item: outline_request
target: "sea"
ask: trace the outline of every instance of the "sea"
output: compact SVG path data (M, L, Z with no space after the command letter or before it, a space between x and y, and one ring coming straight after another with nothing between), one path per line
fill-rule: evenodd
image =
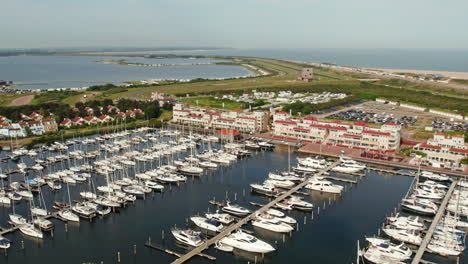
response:
M248 184L262 182L268 177L268 173L288 170L288 164L296 165L296 158L302 155L279 146L273 151L260 151L226 166L206 172L200 177L189 177L187 182L165 187L163 193L152 193L116 213L96 218L91 222L81 219L80 224L66 223L53 219L55 227L53 234L47 234L40 240L27 237L17 231L5 236L14 242L8 251L0 251L0 263L14 264L25 263L48 263L52 264L75 263L171 263L176 257L144 246L147 241L178 253L188 252L188 248L178 245L171 234L171 228L194 228L190 221L190 217L221 209L210 204L209 200L224 201L228 199L235 203L252 210L257 209L250 202L265 204L271 199L252 193ZM252 231L255 236L273 245L277 250L273 253L263 256L236 250L232 253L227 253L211 248L203 252L216 258L216 262L199 257L193 258L189 263L268 263L272 264L299 263L318 263L323 264L356 263L358 242L361 247L366 246L365 237L378 235L385 219L395 211L413 181L412 177L394 175L367 170L357 184L338 183L346 188L340 196L311 191L299 195L315 205L313 212L290 211L285 213L297 220L296 230L284 236L247 225L242 228ZM12 207L0 207L0 226L7 227L8 214L14 212L29 218L29 202L23 200ZM41 189L48 210L52 210L52 201L69 202L67 187L63 184L62 190L53 193L46 185ZM105 185L106 176L92 174L93 185L86 183L69 186L71 200L79 200L79 191L87 191L94 186ZM184 159L190 151L139 165L137 170L154 168L170 159ZM73 159L47 168L43 174L81 164L86 161ZM98 145L84 145L76 144L68 146L70 151L76 149L87 151L97 149ZM425 256L426 260L454 264L457 260L433 256ZM16 168L16 164L10 161L2 163L3 170ZM22 181L24 176L17 174L10 176L10 181ZM208 145L204 144L196 150L203 151L209 147L220 148L217 144ZM37 157L42 159L57 154L44 151ZM352 179L356 177L331 172L332 176ZM30 167L35 161L26 157L22 159ZM136 150L148 147L147 143L141 143ZM26 176L30 179L42 173L31 173ZM129 176L134 177L135 169L129 169ZM0 156L4 157L10 153L3 151ZM35 203L40 203L36 196Z
M60 56L22 56L0 57L0 80L13 81L18 89L75 88L107 83L121 84L128 81L135 81L155 79L166 79L227 78L251 76L254 74L243 67L230 65L182 65L200 63L214 62L218 60L189 58L153 59L141 57L83 56ZM221 50L162 52L121 52L129 56L157 54L210 55L245 56L251 56L290 60L314 63L325 62L348 66L400 69L432 70L447 71L468 72L468 50L388 49L226 49ZM121 58L129 62L135 62L153 64L181 64L178 66L146 67L130 66L97 62L103 60L120 60Z

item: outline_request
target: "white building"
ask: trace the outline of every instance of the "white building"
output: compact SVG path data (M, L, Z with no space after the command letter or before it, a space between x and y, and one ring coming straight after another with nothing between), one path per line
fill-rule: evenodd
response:
M461 160L468 157L468 145L464 141L464 135L448 135L440 132L436 132L433 137L426 142L418 144L413 149L424 152L427 156L426 159L435 167L459 167Z
M240 111L229 111L214 109L207 107L195 107L181 103L176 103L173 109L173 117L172 122L175 123L201 127L205 128L226 129L231 129L246 133L254 133L268 130L269 116L269 112L265 111L244 112Z
M369 127L365 122L360 122L353 124L345 124L338 121L332 122L319 122L316 118L311 116L304 118L294 118L286 112L278 112L273 117L273 135L290 139L295 139L307 142L323 143L329 145L359 149L366 150L374 150L390 152L396 151L400 145L400 134L401 126L393 123L388 123L378 128Z

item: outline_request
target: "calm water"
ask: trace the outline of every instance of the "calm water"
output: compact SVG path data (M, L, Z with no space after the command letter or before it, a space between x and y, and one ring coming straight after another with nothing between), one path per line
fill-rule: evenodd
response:
M243 49L237 50L221 50L201 52L197 52L197 54L224 55L247 56L266 57L271 58L302 61L305 62L327 62L351 66L402 69L437 70L442 71L451 71L468 72L468 49L462 50L421 50L415 49L411 50L399 49ZM186 52L191 54L194 52Z
M181 252L185 250L175 245L169 228L189 226L187 220L190 216L210 210L212 213L216 208L207 202L214 197L218 200L224 199L227 190L231 201L236 195L238 203L251 209L256 209L249 202L267 203L268 198L249 193L249 183L264 181L269 171L285 170L288 165L287 150L280 148L272 152L259 152L228 167L223 167L198 178L191 179L179 186L167 187L163 193L155 193L116 214L112 214L101 219L97 218L91 223L83 220L78 224L68 224L68 232L65 232L65 224L57 220L52 220L57 226L52 238L48 233L43 240L37 240L26 237L19 232L7 235L14 243L6 256L0 253L0 262L5 263L88 263L117 263L117 252L121 252L122 263L170 263L174 257L143 247L144 243L150 236L152 241L173 250ZM316 213L312 223L310 214L294 211L288 214L299 222L299 230L286 237L284 243L281 236L264 230L254 229L250 224L244 228L254 230L256 236L276 245L278 251L267 256L264 262L273 264L288 263L350 263L355 261L356 241L375 234L387 215L390 214L407 191L412 179L408 177L381 175L370 171L356 186L347 185L347 191L340 197L312 192L304 198L322 207L319 217ZM206 253L217 257L216 263L253 263L256 256L241 252L231 254L209 249ZM44 187L43 192L49 208L52 200L67 201L66 188L54 194ZM87 184L70 186L72 199L78 199L79 190L87 189ZM0 225L6 226L7 216L13 208L0 208ZM23 201L15 206L16 213L27 215L27 203ZM93 175L93 180L102 185L105 181L103 176ZM214 263L196 257L191 263ZM13 168L13 164L2 163L2 168L9 167ZM453 263L441 258L439 263ZM160 237L163 230L165 231L165 241ZM132 253L135 244L137 248L137 254ZM22 180L18 175L12 180ZM291 154L293 162L297 155ZM23 239L25 250L21 249ZM59 168L66 165L57 164ZM26 159L27 164L33 162ZM330 198L333 204L328 204ZM325 202L326 209L322 210Z
M215 65L177 66L155 67L144 67L128 66L115 64L95 63L99 60L125 59L131 62L135 62L157 64L187 64L213 62L217 62L214 60L202 59L184 59L180 58L172 59L157 59L122 57L75 56L13 56L11 57L0 57L0 79L12 81L21 89L73 88L108 83L122 83L128 81L133 81L153 79L184 79L207 78L225 78L243 76L249 76L253 73L240 66Z

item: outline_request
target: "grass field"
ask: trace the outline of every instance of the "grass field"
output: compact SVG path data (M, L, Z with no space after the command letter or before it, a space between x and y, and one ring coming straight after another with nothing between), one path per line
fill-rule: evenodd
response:
M215 99L214 97L210 96L198 96L194 97L182 98L181 101L192 105L199 106L208 106L214 108L223 108L223 102L224 104L224 109L226 109L231 110L244 108L244 104L237 102L229 100L223 99Z
M95 92L90 91L70 93L46 93L35 97L32 103L62 102L72 105L83 99L83 95L87 95L87 100L96 100L109 99L116 100L121 98L146 99L155 91L163 91L183 98L187 94L199 97L199 105L205 105L215 107L222 107L222 103L208 97L214 94L239 93L248 92L254 89L268 91L290 90L304 92L343 92L356 95L361 99L373 99L377 97L434 108L442 108L464 114L468 114L468 90L434 84L420 83L394 79L383 79L375 83L366 83L356 80L367 76L346 72L340 72L329 69L314 67L314 73L317 79L308 83L297 80L297 73L304 67L311 67L300 63L264 58L238 57L223 58L237 61L235 63L252 65L271 73L272 75L238 79L197 81L188 83L183 82L136 87L118 87L112 90ZM15 95L0 99L0 105L5 105L15 99ZM227 109L240 108L240 105L224 103ZM196 104L196 102L188 98L186 102Z

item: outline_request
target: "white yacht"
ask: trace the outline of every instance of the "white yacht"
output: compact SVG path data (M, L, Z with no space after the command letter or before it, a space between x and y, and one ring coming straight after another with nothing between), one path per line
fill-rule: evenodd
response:
M95 193L91 192L80 192L79 195L80 193L80 197L86 200L93 200L97 198L97 195Z
M305 211L311 211L313 207L313 204L310 203L303 200L303 198L298 196L292 196L283 202L292 206L292 208Z
M390 255L390 256L384 252L380 251L379 248L370 246L372 247L368 247L361 253L364 258L366 262L368 262L372 264L405 264L405 262L404 262L399 259L397 254L394 255L396 256Z
M80 220L78 216L71 211L71 210L66 209L64 210L59 211L58 215L62 218L66 220L67 221L75 222L79 222Z
M444 182L449 181L450 179L449 177L444 174L439 174L428 171L421 171L420 177L428 179L433 181Z
M317 170L313 168L300 165L299 163L297 166L292 168L295 172L306 174L311 174L316 172Z
M397 229L392 228L388 227L386 227L382 229L384 233L385 233L392 238L399 241L415 245L419 245L422 243L422 239L419 233L412 231Z
M340 185L334 184L332 182L324 180L322 177L314 177L310 179L309 180L309 184L306 185L305 188L312 190L323 192L339 194L343 191L344 187Z
M294 230L294 228L280 220L280 219L274 216L267 214L259 214L261 215L257 215L256 219L253 220L252 225L260 228L268 230L273 232L284 233L288 233Z
M409 198L407 199L403 199L401 206L405 210L416 213L418 214L431 216L436 214L438 207L435 203L423 199L413 198Z
M261 240L260 240L253 236L245 233L241 231L236 232L231 234L221 239L219 243L236 248L246 251L256 253L267 253L275 251L275 248L269 244Z
M274 185L273 186L278 188L289 189L295 186L295 184L293 181L285 180L279 180L269 179L264 182L264 184Z
M399 229L405 229L422 230L426 227L425 226L418 216L406 216L408 217L396 215L398 216L392 217L387 217L387 223L391 225L396 227Z
M197 232L193 230L189 229L185 230L173 229L171 231L176 240L182 243L190 246L197 247L203 244L203 242L201 238L201 232Z
M199 227L210 231L217 232L221 232L224 227L221 222L218 221L214 219L208 219L204 217L192 217L190 218L192 222Z
M52 230L54 227L53 223L49 220L40 217L36 217L38 218L33 219L33 224L39 228L39 229L47 231Z
M23 216L16 214L10 214L9 216L10 222L14 224L15 225L22 225L27 223L26 217L25 219Z
M227 225L231 224L235 220L231 215L224 213L219 213L217 210L216 213L211 214L206 212L205 217L209 219L214 219L220 222L225 225Z
M31 214L34 216L47 216L48 214L47 210L39 207L31 207Z
M395 244L390 241L390 240L374 237L372 238L366 238L370 245L378 249L385 255L391 258L395 258L401 260L408 260L412 256L412 252L411 249L404 245L404 243L399 244Z
M311 167L317 169L322 169L326 167L327 165L327 163L325 159L318 157L312 158L314 157L309 157L305 158L297 158L297 159L299 163L300 164L304 166Z
M266 183L262 184L250 184L251 190L254 192L267 195L269 196L273 196L279 193L279 192L275 187L274 185Z
M34 224L27 223L20 226L19 229L23 234L36 238L43 238L43 234L41 230L36 228L34 225Z
M298 175L290 173L278 174L270 172L269 175L269 179L283 181L291 181L295 182L303 180L303 178Z
M249 210L245 208L238 205L234 205L229 203L231 202L227 202L227 205L222 208L222 211L233 215L242 217L247 215L251 212Z

